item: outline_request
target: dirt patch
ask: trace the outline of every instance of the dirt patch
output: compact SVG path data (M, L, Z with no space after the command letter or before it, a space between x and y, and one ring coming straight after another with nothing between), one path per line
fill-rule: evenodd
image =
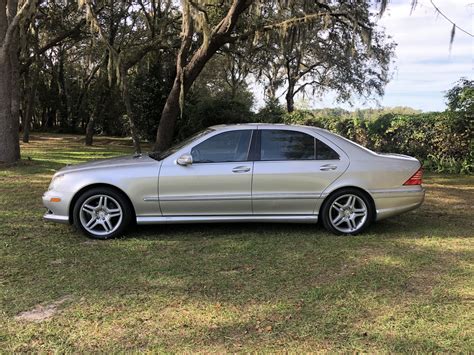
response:
M72 300L72 296L65 296L49 304L43 305L40 304L36 306L31 310L22 312L15 317L15 320L23 321L36 322L41 322L47 320L53 316L59 311L59 307L68 301Z

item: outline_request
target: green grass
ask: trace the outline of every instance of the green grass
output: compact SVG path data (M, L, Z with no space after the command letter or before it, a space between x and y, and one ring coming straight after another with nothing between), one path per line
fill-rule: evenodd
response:
M272 351L353 351L376 352L440 351L469 352L474 351L474 283L473 272L474 250L474 224L473 219L474 177L430 175L426 178L427 198L420 210L377 223L364 235L353 237L335 237L314 225L270 224L170 225L135 228L126 238L107 241L92 241L75 232L72 227L42 222L41 197L54 171L65 164L128 153L132 150L127 140L99 138L96 146L85 148L79 136L33 135L31 143L22 146L23 161L16 166L0 169L0 349L7 351L75 352L133 350L223 352ZM31 322L14 319L20 313L56 301L69 295L53 317L42 322Z

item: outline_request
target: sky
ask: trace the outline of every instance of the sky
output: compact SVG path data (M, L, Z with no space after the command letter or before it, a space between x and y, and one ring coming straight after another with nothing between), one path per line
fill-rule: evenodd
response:
M450 53L449 46L450 36L452 25L436 13L429 0L419 0L415 10L410 16L411 0L391 0L382 18L378 20L378 25L384 28L386 32L398 44L395 52L396 56L392 68L392 78L386 88L384 97L375 102L353 99L353 106L334 102L334 95L328 93L321 98L311 97L299 101L299 105L312 108L333 107L342 107L348 109L378 107L408 106L425 111L440 111L446 109L444 94L459 78L464 77L474 80L474 39L457 29L452 48ZM459 26L471 33L474 33L474 0L433 0L439 9ZM257 101L262 102L262 98L257 97Z

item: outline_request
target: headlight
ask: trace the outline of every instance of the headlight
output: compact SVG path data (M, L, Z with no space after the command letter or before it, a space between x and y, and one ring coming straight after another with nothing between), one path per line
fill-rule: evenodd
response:
M48 190L53 190L57 187L58 183L59 182L64 178L64 174L60 174L53 177L49 186Z

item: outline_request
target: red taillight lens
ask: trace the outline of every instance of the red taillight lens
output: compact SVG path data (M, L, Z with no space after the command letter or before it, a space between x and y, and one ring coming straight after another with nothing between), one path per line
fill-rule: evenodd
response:
M422 183L423 170L424 169L420 168L402 185L421 185Z

